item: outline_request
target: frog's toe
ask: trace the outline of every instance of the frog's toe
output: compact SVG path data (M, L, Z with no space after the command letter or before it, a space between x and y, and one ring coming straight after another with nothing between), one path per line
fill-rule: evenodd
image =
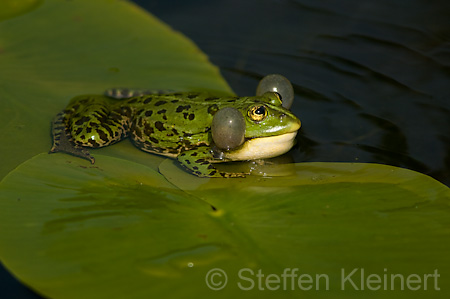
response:
M88 150L64 143L61 143L57 146L54 145L50 150L49 153L63 152L78 157L85 159L91 162L91 164L95 164L95 158L91 155L90 154Z
M185 168L194 174L199 177L212 178L240 178L244 177L250 173L238 173L226 172L220 171L211 164L207 164L205 163L201 166L206 166L204 167L193 165L194 166L188 165L184 165L182 164Z
M64 132L61 134L57 134L59 135L54 136L53 143L53 145L49 152L50 153L62 152L66 153L88 160L93 164L95 163L95 158L91 155L90 155L89 151L81 147L74 145L65 133Z
M224 178L240 178L247 177L245 176L250 174L248 173L236 173L224 172L220 172L220 176Z

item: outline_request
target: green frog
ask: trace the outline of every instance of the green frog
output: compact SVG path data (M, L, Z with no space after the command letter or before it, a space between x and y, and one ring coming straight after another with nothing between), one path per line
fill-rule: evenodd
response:
M243 177L247 173L222 172L215 167L212 163L260 159L274 157L285 153L293 146L295 137L301 124L299 119L291 112L283 107L280 95L275 92L267 92L259 96L248 97L218 96L205 92L175 92L164 94L148 94L133 96L118 100L107 96L93 95L84 95L73 98L65 109L56 116L52 124L53 146L50 152L65 152L96 162L86 148L101 148L129 138L136 147L144 151L177 159L180 165L195 175L202 177ZM217 147L212 136L212 125L215 114L225 107L230 107L240 112L243 119L242 142L231 148Z

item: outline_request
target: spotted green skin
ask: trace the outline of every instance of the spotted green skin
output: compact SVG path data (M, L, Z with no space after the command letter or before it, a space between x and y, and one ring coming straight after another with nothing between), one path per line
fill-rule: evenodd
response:
M98 148L110 145L123 139L129 137L136 147L144 151L174 158L185 168L199 177L242 177L246 174L219 171L211 164L226 161L218 148L214 147L211 135L211 124L215 113L220 109L226 107L233 107L239 110L245 118L246 126L245 139L273 136L290 132L293 124L301 123L291 112L281 106L281 101L275 93L268 93L261 96L249 97L219 97L206 93L199 93L189 92L185 93L157 94L137 96L120 100L98 95L86 95L73 98L66 108L55 117L52 130L54 143L51 152L63 151L84 158L95 161L85 148ZM263 105L267 108L268 114L264 121L258 122L253 121L248 115L248 110L255 105Z

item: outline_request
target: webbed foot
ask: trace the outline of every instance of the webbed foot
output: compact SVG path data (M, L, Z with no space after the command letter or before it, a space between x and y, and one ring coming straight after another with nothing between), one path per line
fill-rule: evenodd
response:
M64 121L64 112L61 112L55 117L52 123L52 127L53 143L52 147L49 152L50 153L62 152L66 153L88 160L93 164L95 163L95 158L90 155L89 151L83 148L76 145L71 141L71 137L66 131L65 125L63 119Z

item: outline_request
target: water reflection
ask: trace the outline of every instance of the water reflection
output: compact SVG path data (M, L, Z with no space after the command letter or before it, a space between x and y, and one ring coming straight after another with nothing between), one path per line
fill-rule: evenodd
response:
M450 185L450 59L450 29L448 21L450 2L437 0L369 1L352 0L336 1L294 0L199 1L182 2L144 1L140 4L165 21L194 40L220 70L238 95L252 95L258 82L265 74L279 73L289 78L294 85L296 100L292 109L302 120L303 126L298 138L298 144L292 152L295 161L345 161L374 162L399 166L426 173Z

